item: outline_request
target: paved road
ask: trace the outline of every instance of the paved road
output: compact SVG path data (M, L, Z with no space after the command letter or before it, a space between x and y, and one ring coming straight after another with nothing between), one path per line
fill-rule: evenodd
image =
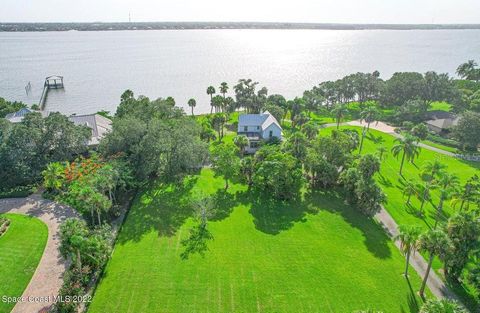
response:
M449 290L449 289L438 275L432 270L431 270L427 281L427 285L431 291L436 297L441 298L446 298L458 300L455 294ZM379 213L375 215L375 219L380 223L387 233L394 239L398 234L398 226L394 220L388 212L383 208ZM410 260L410 264L415 270L419 275L419 276L423 278L426 272L427 267L427 263L419 252L416 252L411 254ZM395 244L400 250L400 242L397 240L394 240Z
M22 214L38 218L44 222L48 228L48 237L45 249L43 255L35 272L29 284L22 295L26 298L31 297L42 297L59 295L57 294L63 282L63 276L68 264L61 256L58 249L59 243L59 225L66 219L70 217L78 217L75 211L70 208L51 201L42 199L39 195L33 195L26 198L10 199L0 199L0 213L13 213ZM53 302L44 303L38 302L19 302L13 309L12 313L37 313L51 306Z

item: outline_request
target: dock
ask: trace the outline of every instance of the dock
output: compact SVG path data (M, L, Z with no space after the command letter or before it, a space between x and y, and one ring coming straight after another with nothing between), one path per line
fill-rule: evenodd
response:
M45 79L44 86L41 97L40 98L38 106L40 107L40 110L44 110L48 92L51 89L63 89L64 85L63 76L50 76Z

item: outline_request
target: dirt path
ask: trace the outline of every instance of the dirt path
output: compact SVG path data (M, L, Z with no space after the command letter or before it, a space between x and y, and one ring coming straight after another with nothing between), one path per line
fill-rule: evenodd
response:
M59 243L59 226L66 218L78 216L74 210L70 208L51 201L42 199L39 195L33 195L27 198L9 199L0 199L0 213L13 213L22 214L38 218L44 222L48 228L48 238L44 252L38 266L22 296L26 299L29 297L50 297L50 301L46 302L34 301L18 302L12 311L13 313L37 313L53 304L52 297L58 295L58 292L63 282L63 275L67 267L65 260L61 256L58 249Z
M427 281L427 285L431 291L436 297L441 298L446 298L458 300L455 294L451 292L438 275L432 270ZM398 235L398 226L394 220L388 212L383 208L379 213L375 215L375 219L379 222L388 234L393 238ZM427 263L420 253L416 252L411 255L410 260L410 264L415 270L419 275L419 276L423 278L426 272L427 267ZM395 244L400 250L400 242L397 240L395 240Z

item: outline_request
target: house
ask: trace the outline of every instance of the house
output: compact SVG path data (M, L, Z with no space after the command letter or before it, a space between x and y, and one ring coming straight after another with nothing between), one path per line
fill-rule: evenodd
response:
M92 133L92 138L87 142L88 146L95 146L99 144L101 138L103 138L105 134L111 130L111 120L102 116L98 114L90 114L86 115L72 115L67 118L76 125L80 125L85 126L91 129ZM50 116L50 112L46 111L39 111L26 108L19 109L19 111L5 115L5 119L6 119L13 123L17 123L21 122L26 114L35 112L41 114L43 118Z
M6 117L4 118L13 123L18 123L22 121L25 115L29 114L30 113L39 113L41 114L43 118L49 116L50 112L46 111L32 110L34 109L24 108L23 108L18 111L13 113L10 113L5 116Z
M238 127L237 131L238 135L243 135L247 137L249 141L249 145L245 149L246 153L254 153L258 148L261 141L265 140L269 140L274 137L279 138L277 139L282 140L282 129L280 125L273 115L266 111L264 113L258 114L244 114L239 116Z
M92 130L92 136L88 143L88 146L94 146L98 145L101 139L112 129L111 124L111 120L102 116L98 114L90 114L88 115L73 115L68 118L71 121L76 125L80 125L88 127Z
M438 134L443 133L449 132L452 127L457 125L459 118L453 114L449 112L443 111L429 111L426 115L426 119L427 119L425 123L430 130Z

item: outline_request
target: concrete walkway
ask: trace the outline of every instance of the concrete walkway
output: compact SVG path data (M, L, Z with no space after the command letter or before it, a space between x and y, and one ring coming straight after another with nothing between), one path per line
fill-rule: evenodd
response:
M14 313L36 313L49 308L53 303L53 297L57 295L59 290L63 283L63 275L68 265L65 260L61 257L59 250L59 228L61 223L66 219L72 217L79 217L73 209L48 200L44 200L38 195L33 195L26 198L10 199L0 199L0 213L13 213L26 215L38 218L46 224L48 228L48 238L44 252L38 266L22 296L26 299L29 297L50 297L49 302L33 301L18 302L12 311Z
M438 298L446 298L453 299L459 301L455 294L451 291L449 289L437 274L431 269L427 282L427 285L433 294ZM395 238L399 233L398 226L394 220L388 212L383 208L380 212L375 215L375 219L379 222L390 237ZM427 267L427 263L420 253L417 251L410 256L410 265L412 266L422 279L425 275ZM395 245L400 249L401 244L399 240L395 240Z

